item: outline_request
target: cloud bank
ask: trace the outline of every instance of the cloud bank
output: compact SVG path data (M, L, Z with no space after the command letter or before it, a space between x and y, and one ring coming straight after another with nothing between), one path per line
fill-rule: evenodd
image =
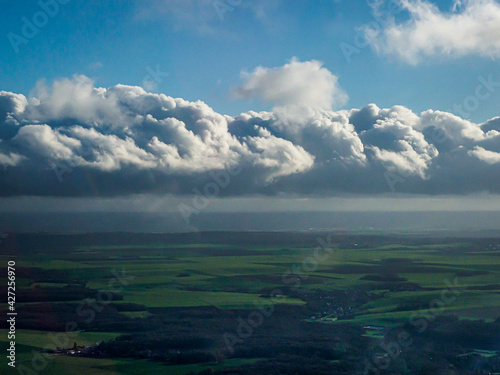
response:
M202 189L212 177L236 165L240 169L221 190L221 195L238 196L252 194L312 194L328 196L346 193L359 194L376 194L394 191L415 194L463 194L484 191L500 194L500 118L492 119L483 124L476 124L446 112L431 110L416 114L406 107L379 108L374 103L360 109L332 111L330 106L335 104L335 93L341 92L335 77L315 61L304 63L294 61L278 69L259 68L245 77L239 92L249 97L261 96L278 105L272 111L243 113L235 117L219 114L202 101L192 102L159 94L148 93L141 87L119 85L109 88L97 88L91 79L81 76L56 81L51 85L39 82L31 97L9 92L0 92L0 196L36 195L41 196L123 196L131 194L193 194L193 188ZM317 86L319 94L314 92L312 86ZM296 85L288 84L293 77Z
M408 13L409 18L399 23L393 18L386 23L381 31L376 33L372 30L365 30L365 34L372 45L379 53L396 56L403 61L415 65L428 58L445 57L455 58L470 55L479 55L484 57L495 58L500 56L500 4L495 0L454 0L453 7L447 12L442 11L434 4L425 0L400 0L401 8Z

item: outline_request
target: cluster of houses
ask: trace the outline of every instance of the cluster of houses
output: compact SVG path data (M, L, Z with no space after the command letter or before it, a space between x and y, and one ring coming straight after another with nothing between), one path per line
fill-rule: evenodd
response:
M310 291L306 294L301 294L301 299L307 302L310 307L316 311L316 313L309 317L312 320L327 322L328 321L334 321L338 319L345 319L354 316L356 308L360 301L364 299L365 295L363 292L357 289L351 289L349 290L340 290L328 291L316 290Z
M75 342L72 348L63 348L57 347L56 350L49 351L49 353L57 355L63 355L82 356L86 357L93 356L97 356L101 354L96 351L97 345L90 345L78 346L76 342Z

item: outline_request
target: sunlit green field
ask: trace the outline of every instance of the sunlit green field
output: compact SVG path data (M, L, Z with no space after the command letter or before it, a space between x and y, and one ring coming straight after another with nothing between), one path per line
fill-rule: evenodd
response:
M76 277L86 280L88 287L100 290L106 290L115 270L132 276L122 293L124 303L129 302L155 307L215 306L219 308L252 308L254 300L259 300L259 290L266 287L278 287L283 284L280 277L295 265L300 265L305 258L313 254L313 249L305 248L239 247L233 250L227 245L203 244L156 244L152 245L93 246L81 247L64 255L64 259L48 259L43 254L18 261L18 266L39 267L48 270L66 270ZM328 290L369 283L359 279L367 273L355 271L357 266L373 267L385 259L394 258L411 259L419 268L410 273L393 271L400 276L425 288L445 288L445 280L451 281L458 273L479 271L484 273L470 276L458 276L458 285L466 289L454 303L446 308L462 316L492 319L497 317L495 307L500 306L500 251L480 251L462 252L468 244L458 243L446 245L405 246L396 244L367 249L357 248L336 250L332 256L319 264L316 270L307 274L316 281L304 283L300 288L311 289L320 288ZM371 318L381 317L385 318L407 316L407 312L387 313L393 306L417 299L431 300L439 296L439 291L386 292L384 299L366 306ZM235 253L244 250L246 255L210 256L210 249L226 249ZM21 280L32 287L65 286L57 283L37 283L32 280ZM442 248L462 250L459 255L441 253ZM288 298L282 302L300 304L300 300ZM489 290L473 290L493 285ZM336 272L333 267L346 269ZM266 276L259 280L259 275Z

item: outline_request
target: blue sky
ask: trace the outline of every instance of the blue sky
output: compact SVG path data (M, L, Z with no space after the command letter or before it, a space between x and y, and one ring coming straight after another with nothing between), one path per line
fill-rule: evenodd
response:
M391 56L377 54L371 46L366 46L348 62L339 46L343 43L355 44L356 28L375 20L373 9L364 1L327 0L311 1L268 1L263 5L257 0L243 0L220 19L211 2L184 1L185 5L170 0L90 1L72 0L60 7L60 11L26 44L19 45L19 54L15 52L7 36L11 32L22 36L23 16L30 20L41 9L37 1L17 2L2 0L0 4L1 23L0 28L2 58L0 62L0 89L27 95L39 79L52 80L77 74L84 74L95 79L97 86L110 87L116 84L141 85L150 68L167 73L153 90L189 100L203 100L218 112L236 115L249 109L258 110L272 108L268 103L236 99L231 96L231 88L239 84L241 70L251 71L258 66L273 67L285 65L293 56L304 62L313 59L324 61L324 66L338 77L340 85L351 97L344 108L360 108L372 102L383 108L399 104L418 112L428 109L452 110L453 104L460 103L473 92L478 83L478 77L492 74L500 81L500 67L496 59L473 55L456 58L430 59L414 66ZM474 121L481 122L498 115L499 91L480 103L480 107L468 116ZM445 0L435 2L442 11L449 11L454 2ZM396 16L403 19L408 15L401 13Z

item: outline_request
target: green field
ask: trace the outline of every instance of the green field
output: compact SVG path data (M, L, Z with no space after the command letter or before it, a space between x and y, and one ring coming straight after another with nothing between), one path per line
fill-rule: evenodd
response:
M317 245L314 241L273 240L263 244L253 237L251 241L242 235L242 242L221 243L162 240L161 236L138 243L102 243L82 244L75 240L65 245L64 238L55 246L39 245L33 240L20 243L15 254L2 254L1 260L16 259L19 313L16 337L18 365L31 362L33 351L47 345L50 323L59 331L57 324L68 320L79 303L105 305L104 313L97 309L95 321L88 323L77 320L80 331L74 340L80 346L105 342L134 331L133 326L151 321L174 309L214 309L221 312L228 311L251 312L258 305L274 304L302 309L300 320L305 324L343 327L346 322L355 326L372 325L391 327L408 322L412 316L428 312L434 301L443 301L443 293L454 283L455 298L440 305L439 315L453 314L461 319L493 322L500 317L500 253L497 240L448 239L422 240L418 238L371 238L367 236L341 237L341 246L322 258L314 258ZM263 358L227 358L219 363L202 363L177 365L135 358L86 358L61 355L48 362L40 374L133 374L156 373L180 374L197 373L209 367L219 370L257 363ZM95 294L111 291L116 293L104 303ZM367 332L363 336L376 341L384 335L377 332ZM43 316L33 312L38 305L48 309ZM0 367L10 374L4 355L0 360ZM278 289L281 294L279 298L269 298L269 291ZM0 341L6 346L7 330L1 330ZM354 296L351 302L337 299L343 294ZM37 318L42 324L44 330L37 330Z

